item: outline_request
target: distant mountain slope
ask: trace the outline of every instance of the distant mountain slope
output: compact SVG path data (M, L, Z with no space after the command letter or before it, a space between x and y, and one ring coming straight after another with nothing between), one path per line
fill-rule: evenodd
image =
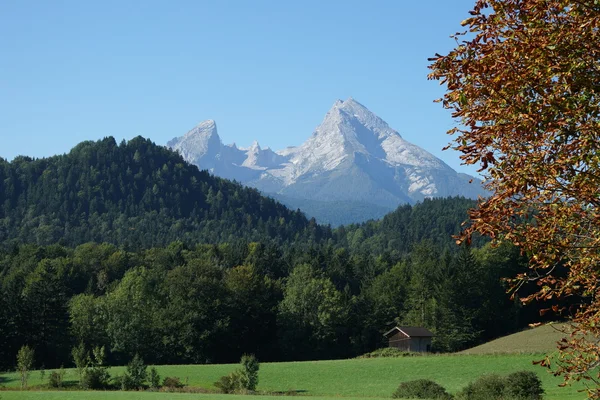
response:
M307 141L301 145L274 152L269 149L262 149L256 141L249 149L240 149L233 145L223 145L218 135L214 121L205 121L182 137L173 139L167 145L179 152L186 160L212 172L216 175L236 180L267 193L274 193L291 200L287 204L306 203L302 208L308 215L318 217L319 221L339 225L342 221L332 216L340 203L358 205L349 215L357 215L353 222L367 220L359 214L364 204L374 205L378 209L393 209L402 204L412 204L426 198L456 196L475 198L486 195L478 180L465 174L458 173L442 161L419 147L404 140L399 133L357 101L351 98L345 101L337 100L322 122ZM329 211L320 206L318 216L314 214L310 201L329 202Z
M69 154L41 159L18 157L11 162L0 159L0 242L49 244L58 242L73 245L90 241L115 243L133 248L146 248L180 240L191 243L202 242L215 243L237 239L285 241L300 237L319 237L324 232L322 228L308 221L303 214L290 210L274 200L260 195L258 191L214 176L186 163L179 154L140 137L118 145L113 138L78 144Z

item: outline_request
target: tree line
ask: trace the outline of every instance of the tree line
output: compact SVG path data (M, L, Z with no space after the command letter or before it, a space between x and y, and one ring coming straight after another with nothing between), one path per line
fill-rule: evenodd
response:
M243 353L253 353L262 360L290 360L353 357L385 345L382 333L395 324L427 326L435 333L434 351L455 351L513 331L527 323L535 311L508 300L501 278L523 268L524 261L516 249L508 246L473 249L465 247L456 252L442 251L429 240L416 243L409 256L397 260L353 254L343 247L322 246L302 258L298 252L281 253L277 248L256 242L187 246L178 241L167 246L132 252L110 244L87 243L76 247L24 245L0 254L0 368L13 368L19 348L26 344L35 349L37 366L54 367L71 365L71 349L81 344L87 349L103 346L108 350L108 364L124 364L137 353L150 363L212 363L237 361Z

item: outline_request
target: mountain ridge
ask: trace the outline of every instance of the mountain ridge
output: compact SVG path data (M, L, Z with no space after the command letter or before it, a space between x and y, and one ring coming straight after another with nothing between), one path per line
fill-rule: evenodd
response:
M211 120L203 122L183 136L170 141L167 146L180 153L185 160L220 177L232 179L259 190L268 195L273 194L286 198L322 202L356 201L369 203L390 210L404 203L414 204L427 198L457 196L475 198L486 195L477 178L455 171L441 160L425 150L407 141L384 121L359 102L351 97L346 100L337 100L307 140L301 145L274 151L268 148L262 149L256 140L246 149L223 144L218 136L215 122ZM305 212L310 216L314 216L308 208Z

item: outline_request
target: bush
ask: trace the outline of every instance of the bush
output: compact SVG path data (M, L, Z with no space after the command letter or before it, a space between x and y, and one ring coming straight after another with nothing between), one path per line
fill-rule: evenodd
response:
M242 385L241 381L242 379L241 375L242 375L240 370L236 370L229 374L230 375L223 376L216 382L214 384L215 387L225 394L229 394L237 392L242 389Z
M462 400L504 400L506 382L505 378L494 374L482 376L473 382L469 383L466 387L457 394L457 399Z
M385 347L387 348L382 348L358 357L359 358L378 358L382 357L387 358L407 357L416 356L420 356L424 353L410 352L402 350L392 347Z
M50 387L55 388L62 388L63 386L65 372L63 368L61 366L61 369L57 372L58 371L53 371L50 373L48 383Z
M541 384L541 381L535 373L528 371L519 371L504 377L496 375L489 375L483 376L472 382L460 392L457 395L457 400L541 400L544 391Z
M425 379L418 379L420 380L409 381L401 383L391 397L395 398L412 399L410 398L423 399L448 400L453 397L447 393L444 387L433 381Z
M507 376L505 382L506 386L505 391L509 398L517 400L541 400L544 392L541 381L535 372L528 371L518 371Z
M184 385L180 380L178 377L165 377L163 381L163 387L172 388L170 389L177 388L182 388Z
M234 371L228 375L222 377L213 385L225 394L239 392L251 392L255 390L258 383L258 373L260 366L259 362L254 355L243 355L240 361L241 368Z
M101 367L92 367L90 368L86 368L83 374L82 379L82 388L87 389L98 390L105 389L109 387L110 374L108 373L107 368Z

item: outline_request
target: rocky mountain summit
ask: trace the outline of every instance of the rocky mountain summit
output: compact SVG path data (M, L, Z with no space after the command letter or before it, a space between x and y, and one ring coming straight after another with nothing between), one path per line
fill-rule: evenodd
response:
M299 146L276 151L261 147L256 141L248 148L238 148L235 144L224 145L218 135L215 122L211 120L202 122L182 137L169 141L167 146L179 152L187 161L222 177L236 180L249 186L254 187L294 207L298 206L310 216L315 216L319 222L338 224L379 217L403 203L414 203L426 198L456 196L474 198L485 193L478 180L468 175L458 173L438 158L419 147L404 140L399 133L357 101L351 98L336 101L309 139Z

